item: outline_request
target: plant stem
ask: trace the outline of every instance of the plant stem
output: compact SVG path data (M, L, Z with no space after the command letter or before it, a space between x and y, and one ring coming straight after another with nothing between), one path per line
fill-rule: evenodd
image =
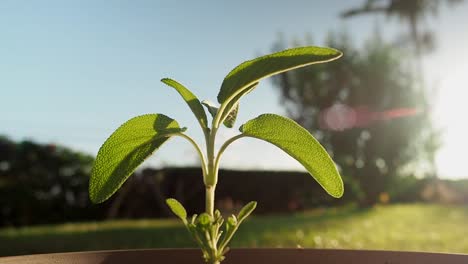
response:
M243 137L246 135L242 134L239 134L229 139L223 144L218 152L217 156L215 160L214 167L215 165L215 170L217 171L219 167L219 164L221 156L227 147L232 143L238 139Z
M217 123L217 119L220 118L219 111L217 115L213 120L211 130L206 130L205 134L207 161L207 169L205 174L204 172L204 182L206 191L205 204L206 213L210 215L214 221L215 191L218 175L218 168L219 158L222 153L226 147L236 139L231 139L225 146L223 145L222 149L216 156L215 151L215 142L216 134L220 123ZM222 251L218 251L218 239L219 225L215 230L211 230L210 238L212 245L210 245L210 249L212 249L208 251L208 257L207 262L210 264L220 264L219 258L219 254L222 254Z
M209 134L206 136L207 158L207 171L205 176L204 174L204 182L206 190L206 211L209 215L214 216L214 205L215 189L217 181L217 176L218 172L215 166L215 155L214 151L215 147L215 139L217 128L213 127Z
M215 186L206 186L206 205L205 203L206 209L206 213L210 214L212 217L214 214L214 208L215 190Z
M215 191L215 187L216 189L218 171L215 165L216 156L215 155L215 139L218 126L214 126L205 133L206 148L207 160L207 169L204 175L204 181L206 193L205 202L205 210L212 218L214 221ZM217 241L218 231L210 230L212 231L207 240L208 243L212 243L207 247L208 253L208 257L207 262L210 264L220 264L220 261L218 261L218 254Z
M188 140L194 147L199 155L200 160L201 162L201 166L203 174L204 175L208 174L207 173L207 165L205 157L198 144L189 136L183 133L177 133L176 136L179 136L184 138Z

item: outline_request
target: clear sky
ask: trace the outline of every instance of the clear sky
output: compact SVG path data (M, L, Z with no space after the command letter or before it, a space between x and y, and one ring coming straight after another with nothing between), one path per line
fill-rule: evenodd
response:
M41 142L54 142L95 155L99 147L115 128L131 117L146 113L165 113L189 128L188 132L201 142L201 133L191 113L174 91L158 81L164 77L174 78L193 90L199 98L214 101L223 78L237 64L261 54L269 53L280 31L287 39L302 38L310 32L319 46L329 30L349 29L356 41L362 40L371 34L376 21L385 26L385 35L393 36L397 30L397 21L390 22L382 17L362 17L343 21L338 16L341 11L360 4L362 0L342 1L271 0L267 1L117 1L68 1L58 0L39 1L1 0L0 6L0 133L16 140L28 138ZM443 129L444 146L437 157L439 173L446 178L468 176L464 169L464 149L468 149L467 139L468 129L464 116L467 95L468 45L467 19L468 7L465 3L454 9L443 10L433 27L438 35L437 51L425 59L426 79L440 89L435 100L434 117L437 126ZM223 159L223 166L245 169L296 169L301 167L284 153L264 143L253 140L243 140L231 145ZM283 113L276 92L268 81L264 82L243 101L238 124L265 112ZM197 165L196 156L190 145L180 139L173 139L148 161L154 165ZM223 131L221 135L224 139L237 133L236 129Z

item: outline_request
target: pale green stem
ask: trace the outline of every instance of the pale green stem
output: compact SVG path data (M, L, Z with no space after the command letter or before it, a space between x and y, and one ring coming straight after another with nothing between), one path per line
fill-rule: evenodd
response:
M221 121L221 112L226 106L226 104L223 104L217 114L215 118L213 118L212 127L210 132L205 134L206 145L207 151L207 167L206 172L204 175L204 180L206 191L206 199L205 203L206 209L206 213L214 217L215 194L215 190L217 182L219 163L221 155L230 144L244 135L240 134L226 141L222 146L216 156L215 153L215 139L218 128ZM219 248L217 244L219 238L217 234L219 230L212 234L212 250L209 262L211 264L220 264L220 262L215 260L217 257Z
M203 175L206 175L207 173L207 165L205 157L201 149L197 143L189 136L183 133L177 133L174 135L182 137L188 140L195 148L199 155L201 161L201 165L203 173Z
M204 182L206 190L206 213L212 216L214 215L214 205L215 189L217 181L217 171L214 166L215 156L214 150L215 142L215 138L217 130L216 128L212 128L209 135L206 136L207 158L207 172L204 176Z
M239 134L227 140L221 147L217 155L214 165L216 170L218 170L219 166L219 164L221 156L227 147L232 143L238 139L239 139L245 136L244 134Z
M218 128L220 123L222 122L221 117L222 117L222 113L226 107L227 105L227 103L222 103L224 104L221 104L216 115L213 119L212 125L212 129L216 129Z
M219 159L215 156L215 138L217 130L217 126L213 126L212 130L207 129L203 129L204 134L206 143L207 157L206 159L200 147L192 138L187 135L182 133L177 133L173 135L180 136L188 140L195 148L199 155L201 161L204 181L206 190L206 212L214 218L215 193L215 189L217 181L217 176L218 170L215 161L218 162ZM209 260L209 264L220 264L220 262L216 261L218 254L217 239L219 228L216 232L211 234L212 237L210 242L213 243L207 247L210 256ZM203 249L203 244L198 238L198 242Z
M223 252L230 241L236 232L240 224L241 223L238 223L229 234L227 234L221 242L218 248L219 251Z
M206 186L206 204L205 202L206 209L206 213L210 214L212 217L214 213L214 206L215 190L215 186Z

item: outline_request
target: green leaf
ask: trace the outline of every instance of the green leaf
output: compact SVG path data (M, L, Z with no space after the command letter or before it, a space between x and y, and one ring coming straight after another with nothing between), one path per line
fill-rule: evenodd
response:
M319 47L300 47L286 50L268 55L244 62L232 70L225 78L223 82L219 93L217 97L219 103L222 104L232 97L264 78L290 70L313 64L326 62L334 60L340 57L343 54L335 49Z
M203 129L206 129L208 126L207 117L205 112L198 98L189 90L181 84L174 80L167 78L160 80L167 85L175 89L182 97L186 102L192 111L199 122Z
M251 201L243 207L239 213L237 219L239 220L237 221L239 224L243 221L253 212L257 205L257 202L253 201Z
M118 190L125 181L141 163L165 142L168 140L171 134L183 132L185 129L180 127L176 121L162 114L148 114L132 118L118 128L104 143L101 147L98 153L91 172L89 187L90 200L95 203L99 203L105 201L114 193Z
M175 199L171 198L167 199L166 198L166 202L169 207L174 214L184 221L184 223L186 222L187 214L186 210L185 209L182 204Z
M224 120L223 124L228 128L232 128L233 127L236 120L239 108L239 103L236 103L235 105L230 112L229 112Z
M273 114L264 114L245 123L240 129L244 135L264 140L275 145L287 153L301 163L307 170L330 195L337 198L342 196L344 190L342 180L333 161L325 150L321 145L309 132L294 121L288 118Z

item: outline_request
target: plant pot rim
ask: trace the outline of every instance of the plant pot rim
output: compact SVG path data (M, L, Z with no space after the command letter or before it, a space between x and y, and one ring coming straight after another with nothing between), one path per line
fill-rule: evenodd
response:
M368 250L328 249L279 248L234 248L229 251L223 264L232 264L236 263L249 264L267 263L272 264L288 263L301 264L317 263L326 264L338 263L375 264L381 263L384 264L437 264L441 263L460 264L464 264L468 263L468 255L464 254L400 251ZM201 253L199 249L179 249L166 248L164 249L147 249L113 250L74 252L43 254L26 255L22 256L0 257L0 264L44 264L48 263L61 264L69 263L78 264L118 264L137 263L141 264L158 263L198 263L202 264Z

